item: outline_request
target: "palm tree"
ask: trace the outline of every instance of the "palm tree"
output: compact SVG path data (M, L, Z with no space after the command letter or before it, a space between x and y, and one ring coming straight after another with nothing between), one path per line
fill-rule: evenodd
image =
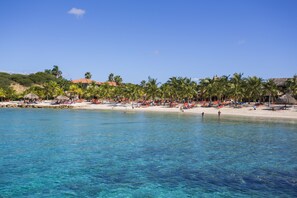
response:
M90 85L89 84L84 92L84 97L86 97L88 99L92 99L96 98L97 94L98 86L97 86L95 81L93 81Z
M45 95L47 99L56 97L57 96L63 94L64 91L60 87L57 83L58 82L52 81L49 82L43 85Z
M273 100L277 95L279 91L275 82L271 79L268 80L268 81L263 84L264 88L264 92L268 93L269 95L268 107L269 105L270 107L271 99L272 97L272 103L273 101Z
M199 80L198 89L198 96L199 96L201 100L206 100L207 90L207 86L209 82L208 79L201 79Z
M115 92L115 87L113 86L111 86L107 83L105 83L101 85L98 88L98 97L104 99L108 99L108 100L112 98L114 98Z
M108 81L110 82L114 82L114 74L112 73L110 73L108 77Z
M92 75L90 72L86 72L85 75L86 80L87 79L91 79Z
M141 98L142 91L141 93L141 87L139 85L131 84L132 83L128 83L126 84L125 85L123 90L124 96L124 97L129 99L129 101L135 101L140 98Z
M54 65L52 71L51 70L52 75L53 75L57 78L61 77L62 75L62 71L60 71L58 66L56 65Z
M218 88L217 77L215 76L212 78L207 78L201 79L199 85L200 83L200 93L203 97L203 95L207 95L209 99L210 104L212 101L212 97L217 95L216 94Z
M125 98L124 94L125 90L125 85L120 85L122 86L116 86L112 88L114 88L113 93L113 97L115 101L118 101L123 99L124 98Z
M175 100L179 100L179 94L180 96L179 92L180 80L176 77L173 77L169 78L169 79L166 84L168 84L168 87L166 88L171 89L171 94L170 92L171 97L170 98ZM171 101L172 103L172 100Z
M229 94L229 88L230 90L229 84L230 86L229 81L229 76L224 75L220 77L216 80L218 81L217 83L217 87L216 94L218 98L218 100L222 101L224 97L225 99Z
M169 99L172 103L173 97L173 90L171 86L169 85L171 84L165 83L160 86L161 96L163 100Z
M77 86L79 85L73 84L69 87L69 92L72 98L73 97L76 95L79 97L77 98L81 98L81 97L83 93L83 90L82 89Z
M230 80L230 89L231 93L234 98L235 104L236 107L237 105L238 100L242 97L243 93L243 81L244 81L243 77L243 73L234 73Z
M295 98L297 95L297 75L294 75L293 78L287 80L286 85L288 92L290 92Z
M148 81L145 86L145 90L146 94L147 97L153 99L151 100L155 100L156 96L158 96L159 92L158 84L160 84L157 81L157 79L154 79L150 77L148 77Z
M197 94L197 86L196 82L193 81L189 78L180 78L180 82L181 98L185 99L188 102L194 98Z
M142 87L145 87L146 83L145 79L144 81L143 79L140 83L141 88Z
M263 86L263 79L259 78L255 76L251 77L249 77L246 79L245 90L246 98L247 96L249 104L251 100L256 101L256 99L260 99L262 94Z
M117 75L115 76L114 77L114 83L115 81L117 85L118 85L122 84L122 80L123 81L121 77L122 76Z

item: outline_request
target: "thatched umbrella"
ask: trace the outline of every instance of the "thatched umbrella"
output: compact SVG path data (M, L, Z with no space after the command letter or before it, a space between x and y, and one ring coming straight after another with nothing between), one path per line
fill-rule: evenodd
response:
M297 103L296 99L289 94L285 94L279 98L278 99L279 104L280 103L291 104L297 104Z
M55 98L58 100L68 100L70 99L66 96L63 96L61 95Z
M30 93L26 95L23 97L26 99L32 100L40 98L35 94L31 93Z

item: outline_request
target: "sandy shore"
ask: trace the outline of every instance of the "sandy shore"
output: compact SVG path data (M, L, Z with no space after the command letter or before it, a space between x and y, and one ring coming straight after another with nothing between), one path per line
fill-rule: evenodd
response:
M125 111L144 112L169 112L174 113L193 114L197 114L201 115L203 111L205 116L210 115L218 115L218 111L220 111L222 116L226 115L231 116L259 117L264 118L269 118L292 119L297 120L297 106L291 106L286 110L278 110L274 111L270 110L267 106L260 106L255 110L251 107L236 108L228 107L224 107L219 109L211 107L209 108L201 107L197 107L190 109L184 109L182 112L179 107L170 108L163 106L156 106L142 107L136 108L134 104L134 109L131 104L92 104L88 102L81 103L77 103L68 105L66 105L73 109L101 110ZM36 104L31 104L36 108L42 108L59 107L59 105L51 105L49 100L44 102ZM0 102L0 106L11 105L15 105L19 102ZM60 106L65 106L64 104Z

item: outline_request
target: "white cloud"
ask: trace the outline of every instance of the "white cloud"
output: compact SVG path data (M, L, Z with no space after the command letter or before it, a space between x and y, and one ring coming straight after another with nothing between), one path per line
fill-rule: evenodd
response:
M68 14L71 14L76 16L79 17L83 16L86 12L85 10L77 8L71 8L68 12Z

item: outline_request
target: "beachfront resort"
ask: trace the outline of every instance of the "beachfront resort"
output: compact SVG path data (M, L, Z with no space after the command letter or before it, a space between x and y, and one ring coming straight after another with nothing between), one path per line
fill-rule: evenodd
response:
M150 77L139 84L128 83L124 83L120 75L110 74L105 82L100 82L93 80L91 72L86 72L84 78L76 80L68 80L64 78L58 66L54 66L53 69L28 75L1 73L2 82L2 88L0 88L1 107L65 108L86 109L109 109L113 110L177 112L185 112L211 114L216 114L223 111L225 115L255 116L272 117L296 118L297 77L296 75L291 78L275 78L264 80L258 76L246 77L241 73L236 73L231 76L215 76L211 78L205 78L201 79L197 82L185 77L172 77L166 82L162 84L155 79Z
M2 0L0 6L0 198L46 197L111 198L219 198L297 198L297 188L297 22L297 0L186 0L151 0L147 1L127 0L122 1L102 0L55 0L25 0Z

